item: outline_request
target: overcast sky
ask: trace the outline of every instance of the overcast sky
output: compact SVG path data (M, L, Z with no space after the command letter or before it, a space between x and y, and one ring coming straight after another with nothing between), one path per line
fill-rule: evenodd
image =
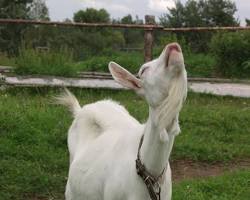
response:
M167 12L167 7L174 7L174 0L46 0L46 3L49 9L50 16L51 20L56 21L60 21L68 18L72 19L74 12L75 12L81 9L85 9L89 7L92 7L97 9L104 8L109 12L112 18L120 18L128 14L132 14L133 16L138 15L142 20L146 14L155 15L157 19L161 14ZM250 18L250 0L235 0L238 11L236 15L241 21L244 26L245 18ZM184 2L187 0L181 0Z

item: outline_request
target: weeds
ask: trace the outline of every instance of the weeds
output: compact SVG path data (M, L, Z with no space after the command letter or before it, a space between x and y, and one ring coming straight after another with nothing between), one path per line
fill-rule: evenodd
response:
M48 75L65 76L73 76L77 73L75 65L73 61L73 57L71 53L67 50L61 50L57 52L43 51L39 51L31 49L24 49L20 50L20 55L17 57L16 62L17 68L16 66L15 72L19 74L26 74L24 75L31 74Z
M84 61L78 63L77 66L78 70L81 71L91 71L108 72L108 64L111 60L112 61L116 62L127 69L131 72L136 74L143 63L143 56L141 53L137 52L130 53L122 52L117 52L113 54L113 55L96 57L92 57Z

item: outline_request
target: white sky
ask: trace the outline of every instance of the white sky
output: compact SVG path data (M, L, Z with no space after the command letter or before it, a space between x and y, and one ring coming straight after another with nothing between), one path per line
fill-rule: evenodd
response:
M157 19L161 14L168 12L167 11L167 7L174 7L174 0L46 0L46 3L49 9L50 16L51 20L56 21L60 21L68 18L72 19L74 12L75 12L81 9L85 9L89 7L92 7L97 9L104 8L109 12L112 18L121 18L128 14L132 14L132 16L138 15L140 19L143 19L146 14L155 15ZM245 17L250 19L250 0L235 0L238 11L236 15L241 21L244 26ZM187 0L181 0L184 2Z

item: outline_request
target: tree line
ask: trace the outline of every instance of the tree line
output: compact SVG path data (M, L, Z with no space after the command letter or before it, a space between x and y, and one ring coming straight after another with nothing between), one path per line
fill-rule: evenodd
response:
M88 28L66 27L36 26L37 25L0 25L0 51L8 53L10 55L17 55L21 48L30 48L45 47L52 50L65 49L72 49L76 57L83 58L89 55L95 55L107 51L117 50L124 47L143 47L143 30L130 30L132 29L113 30L109 28ZM174 8L166 9L166 13L161 15L157 23L167 27L183 27L206 26L239 26L239 21L235 16L237 9L236 4L230 0L188 0L185 4L177 0ZM5 0L0 0L0 18L24 19L41 20L50 20L48 9L44 0L17 0L13 1ZM68 21L94 23L114 23L137 24L143 24L143 20L136 16L134 19L130 13L120 19L112 19L109 13L104 9L87 8L74 13L73 19L64 19ZM175 35L180 40L184 40L195 51L200 51L205 52L208 47L208 43L212 37L211 33L187 33ZM156 43L162 40L161 37L167 37L165 33L157 33L155 39ZM246 23L249 24L250 20L246 19Z

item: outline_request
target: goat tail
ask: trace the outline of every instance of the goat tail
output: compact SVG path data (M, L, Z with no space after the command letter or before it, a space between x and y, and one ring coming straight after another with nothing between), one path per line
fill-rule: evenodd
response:
M56 103L59 104L66 106L72 113L74 117L75 117L78 112L81 108L81 107L77 99L68 89L64 88L64 92L60 95L55 97Z

